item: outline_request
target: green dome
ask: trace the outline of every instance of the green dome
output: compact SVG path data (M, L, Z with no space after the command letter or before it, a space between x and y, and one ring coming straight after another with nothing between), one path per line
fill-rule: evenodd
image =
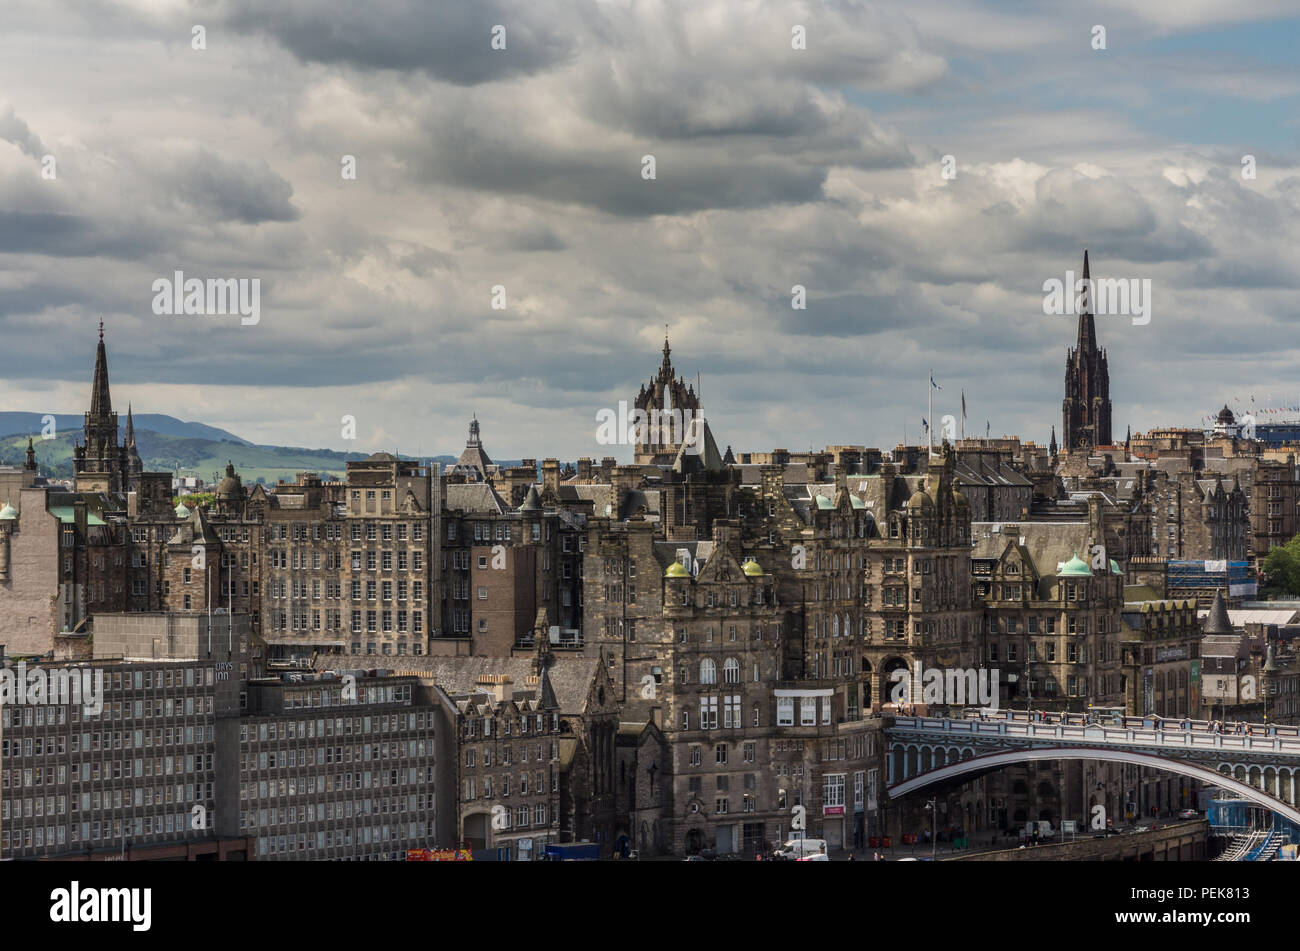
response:
M1058 576L1070 576L1091 577L1092 573L1087 563L1080 559L1076 550L1072 559L1065 563L1063 567L1058 571Z
M191 515L191 511L182 503L178 503L174 511L174 513L177 518L186 519Z
M18 513L7 501L3 507L4 508L0 508L0 520L16 520L18 517Z
M742 569L745 575L751 577L760 577L764 575L761 567L752 557L742 565Z
M1118 575L1123 573L1120 567L1115 559L1111 559L1109 564L1111 573Z
M689 571L679 562L674 562L669 566L665 572L665 577L674 578L678 578L689 577Z

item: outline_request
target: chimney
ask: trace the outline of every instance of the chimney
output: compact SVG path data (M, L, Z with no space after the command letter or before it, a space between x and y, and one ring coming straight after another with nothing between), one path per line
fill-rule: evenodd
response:
M477 678L476 685L481 688L489 688L489 692L493 695L495 701L499 703L507 698L512 681L508 674L483 674Z
M582 457L577 460L576 471L577 478L580 483L589 483L592 471L592 460L587 457Z
M544 490L549 490L553 493L558 493L560 477L560 468L558 460L554 458L547 458L542 462L543 484Z
M626 466L615 466L612 471L610 480L615 489L618 510L620 510L628 492L635 488L641 477L641 467L633 465Z

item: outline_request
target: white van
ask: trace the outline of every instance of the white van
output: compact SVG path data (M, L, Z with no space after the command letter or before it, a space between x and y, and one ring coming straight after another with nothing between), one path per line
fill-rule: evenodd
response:
M1053 837L1055 833L1050 822L1045 820L1034 820L1026 823L1023 832L1024 838L1031 838L1036 827L1041 839Z
M827 845L825 839L805 838L803 839L792 839L786 842L784 846L775 850L772 858L779 859L800 859L810 855L827 853Z

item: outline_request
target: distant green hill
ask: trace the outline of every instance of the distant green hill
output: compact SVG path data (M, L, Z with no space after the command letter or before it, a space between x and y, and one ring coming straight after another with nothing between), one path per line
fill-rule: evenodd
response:
M322 479L343 478L346 462L365 459L370 453L344 453L331 450L248 444L229 440L165 434L142 428L137 424L136 433L138 449L146 471L167 471L200 478L207 482L220 478L228 461L232 462L246 484L262 481L273 483L281 478L293 480L298 472L316 472ZM36 434L34 445L40 471L51 478L72 477L72 443L81 436L81 429L60 428L57 438L45 439ZM27 434L0 437L0 465L21 465L25 457ZM436 456L433 461L447 463L456 461L454 456Z

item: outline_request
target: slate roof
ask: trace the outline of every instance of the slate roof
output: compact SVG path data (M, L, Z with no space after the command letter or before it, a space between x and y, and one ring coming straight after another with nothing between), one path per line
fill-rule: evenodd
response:
M456 484L445 485L445 505L448 510L470 513L487 513L498 514L511 510L504 500L488 483L474 483Z
M1017 522L972 522L972 537L975 542L971 554L972 560L999 560L1009 543L1020 546L1040 577L1056 576L1062 565L1074 558L1076 551L1081 559L1090 560L1092 540L1087 521L1062 521L1050 522L1021 521Z
M512 679L511 690L537 690L536 686L525 687L526 678L536 673L532 657L494 657L386 656L382 658L368 655L329 655L328 662L339 669L370 666L380 661L403 673L414 673L427 678L449 695L468 694L478 689L478 677L505 673ZM556 656L547 673L562 715L584 714L592 683L600 663L598 658Z

